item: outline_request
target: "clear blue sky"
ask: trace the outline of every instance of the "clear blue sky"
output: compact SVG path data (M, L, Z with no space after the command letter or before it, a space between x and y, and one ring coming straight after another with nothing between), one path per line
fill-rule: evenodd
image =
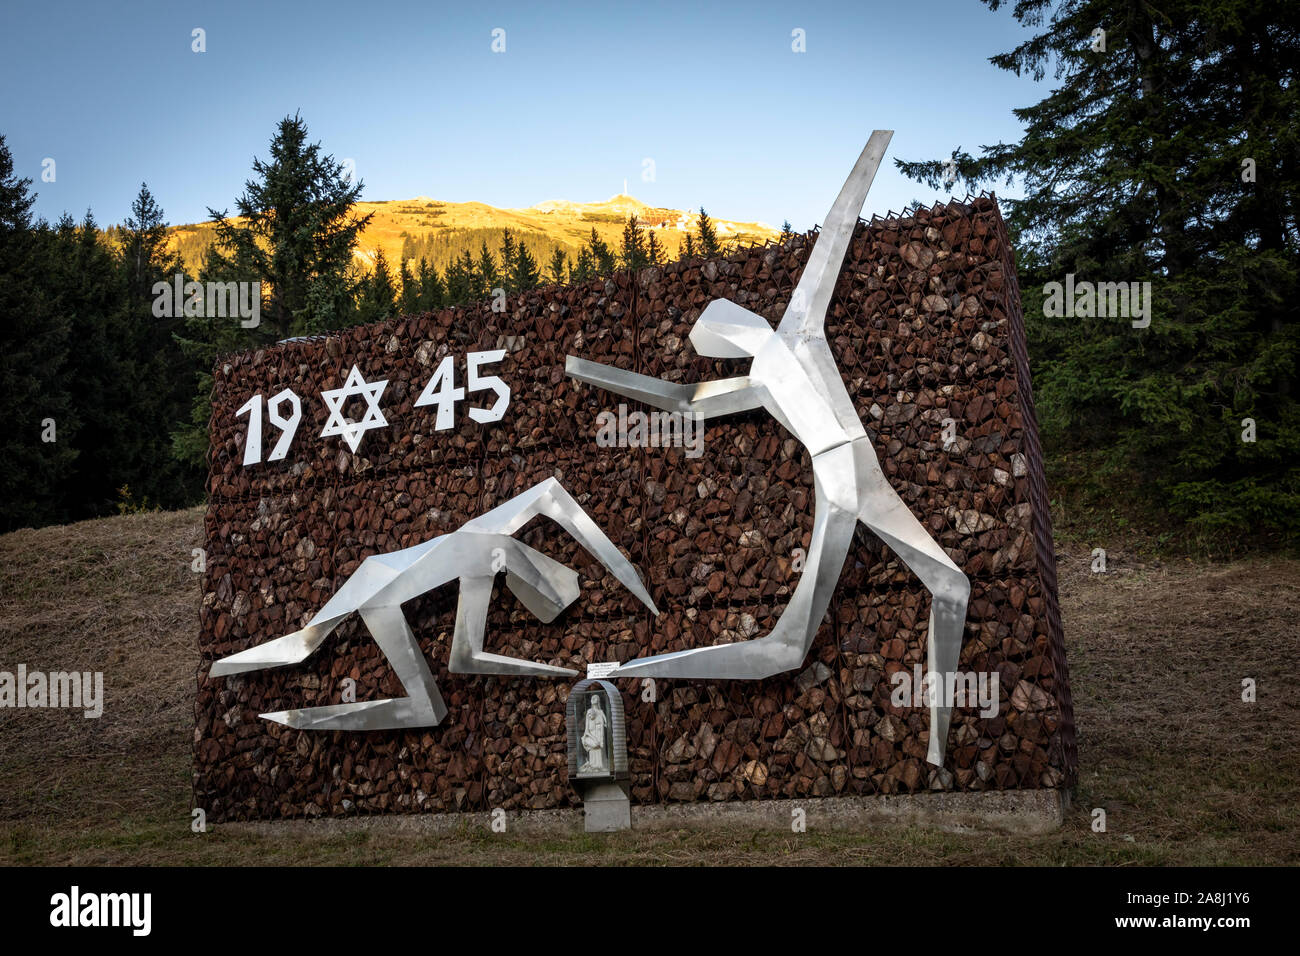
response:
M1012 109L1045 96L1046 88L996 69L987 60L1027 37L1005 8L994 14L976 0L698 3L461 2L128 2L40 0L6 5L0 37L0 124L20 175L33 178L37 214L49 219L91 208L102 225L122 221L141 181L147 181L172 223L206 220L206 207L230 208L283 116L300 110L313 138L338 159L353 158L368 200L432 197L521 208L552 197L591 202L628 190L647 203L679 209L704 205L716 217L809 227L820 221L873 127L896 129L889 156L867 202L867 214L939 197L895 172L891 158L924 159L1020 136ZM43 158L56 159L56 183L41 182ZM191 52L194 27L206 30L206 53ZM506 30L506 52L492 53L492 29ZM805 30L807 53L791 52L793 29ZM655 182L641 179L646 157L655 160Z

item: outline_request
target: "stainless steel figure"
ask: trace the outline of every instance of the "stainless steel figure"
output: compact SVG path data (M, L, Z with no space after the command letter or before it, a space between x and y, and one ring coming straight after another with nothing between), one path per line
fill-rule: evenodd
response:
M766 319L728 300L716 299L704 309L689 335L697 353L708 357L753 359L748 375L692 385L673 384L569 356L565 367L571 377L660 408L714 417L762 407L810 451L815 485L815 521L805 569L784 613L768 635L746 641L652 656L621 665L612 676L652 676L674 678L760 679L801 666L825 615L859 521L881 537L920 579L932 595L927 653L929 669L940 693L932 700L928 761L942 766L951 713L942 693L942 677L957 669L970 588L968 580L890 486L844 384L823 329L837 279L867 193L893 132L874 130L830 212L777 330Z
M410 696L262 714L267 719L299 728L369 730L438 725L447 712L430 667L401 610L402 603L458 578L460 594L449 662L450 672L507 675L573 676L575 670L483 652L487 613L495 575L504 569L507 586L533 614L548 624L580 594L577 573L511 537L535 515L545 515L559 524L656 615L658 611L632 565L555 478L550 478L447 534L406 549L368 557L303 629L214 662L211 675L220 676L297 663L307 658L348 615L357 610Z

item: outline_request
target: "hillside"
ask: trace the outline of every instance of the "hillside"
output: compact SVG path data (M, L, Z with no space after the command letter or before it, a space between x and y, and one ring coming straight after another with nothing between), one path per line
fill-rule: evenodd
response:
M641 830L595 837L576 833L540 839L525 833L492 834L469 825L442 832L314 830L308 839L290 828L257 833L221 825L200 836L190 832L190 774L200 582L190 568L191 550L201 543L203 512L197 508L182 512L137 514L0 535L0 668L99 670L104 674L104 711L97 720L69 711L0 709L0 864L420 864L641 863L998 864L1294 864L1300 860L1300 745L1294 733L1298 707L1286 688L1300 661L1292 623L1300 613L1300 561L1276 558L1217 563L1148 561L1113 544L1107 574L1090 574L1087 548L1060 551L1061 594L1080 740L1080 781L1074 805L1059 832L990 839L988 833L886 828L792 832L735 826ZM1258 680L1258 703L1239 700L1243 675ZM1092 807L1107 810L1107 833L1092 832Z
M510 229L544 267L557 247L573 258L593 230L613 248L618 249L627 215L635 213L642 224L654 229L669 258L677 256L687 234L695 231L699 213L653 207L625 194L602 202L580 203L552 199L524 209L504 209L477 202L448 203L421 196L414 199L357 203L356 215L374 214L361 236L356 256L366 267L373 263L375 251L381 248L395 272L401 260L412 262L423 256L440 270L466 248L476 256L483 241L497 254L503 230ZM170 230L172 248L180 252L189 268L197 268L215 232L211 223L172 226ZM777 238L779 231L764 223L713 219L721 243L751 244Z

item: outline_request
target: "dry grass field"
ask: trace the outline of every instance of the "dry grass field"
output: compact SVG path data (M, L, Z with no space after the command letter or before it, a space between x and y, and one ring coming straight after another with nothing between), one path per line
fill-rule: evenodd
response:
M70 711L0 710L0 864L570 864L1082 864L1145 865L1293 864L1300 861L1300 709L1291 687L1300 662L1300 561L1274 557L1212 564L1183 559L1161 561L1111 549L1107 574L1091 575L1085 545L1061 547L1062 600L1080 739L1081 773L1073 807L1057 833L1026 837L889 826L868 831L814 830L802 834L749 828L667 829L606 836L499 834L467 825L446 833L330 832L304 839L298 833L256 834L215 826L203 835L190 832L189 785L198 592L190 551L200 543L202 511L139 514L0 536L0 669L104 671L106 704L99 720ZM1091 809L1106 809L1107 833L1091 831ZM1257 702L1241 702L1242 678L1257 682Z

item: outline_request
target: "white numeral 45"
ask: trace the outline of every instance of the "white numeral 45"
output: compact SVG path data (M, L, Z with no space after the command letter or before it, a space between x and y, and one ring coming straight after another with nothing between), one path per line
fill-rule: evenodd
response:
M511 392L509 386L495 375L479 375L480 366L500 361L505 357L505 349L468 353L466 357L468 379L466 389L455 386L455 367L453 355L443 358L415 404L417 406L437 405L435 430L445 430L454 427L454 407L456 402L464 399L467 393L489 389L495 392L497 399L490 408L469 407L469 417L480 424L501 420L508 408Z

